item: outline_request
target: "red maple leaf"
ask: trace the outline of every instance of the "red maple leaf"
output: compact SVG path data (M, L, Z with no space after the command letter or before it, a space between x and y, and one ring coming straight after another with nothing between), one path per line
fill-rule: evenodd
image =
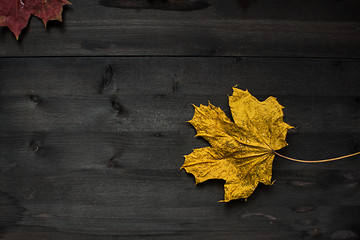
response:
M57 20L62 21L62 13L63 5L70 4L68 1L64 0L0 0L0 26L7 26L13 32L17 40L23 28L27 26L30 16L34 15L42 19L46 27L47 22L51 20Z

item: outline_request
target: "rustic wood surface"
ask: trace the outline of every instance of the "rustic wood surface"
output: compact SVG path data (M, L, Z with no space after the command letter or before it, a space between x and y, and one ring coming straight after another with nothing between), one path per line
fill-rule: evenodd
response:
M273 172L274 186L259 186L248 201L238 200L227 203L218 203L223 197L223 180L213 180L194 187L194 177L179 170L184 160L183 156L193 149L209 145L202 139L194 138L195 130L187 122L193 115L193 105L211 103L222 108L230 116L227 97L235 84L263 100L273 94L284 107L285 122L297 127L290 131L287 138L289 146L279 151L284 155L308 159L319 159L360 152L360 0L319 0L315 1L293 0L240 0L182 1L113 0L91 1L79 0L64 8L64 22L51 22L45 30L40 20L33 17L18 42L7 28L0 28L0 239L12 240L159 239L360 239L360 156L325 164L299 164L275 157Z

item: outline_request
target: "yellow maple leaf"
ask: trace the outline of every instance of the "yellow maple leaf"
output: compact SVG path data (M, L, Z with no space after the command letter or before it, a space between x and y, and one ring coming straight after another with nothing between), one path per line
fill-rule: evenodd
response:
M243 198L247 199L253 192L260 182L266 185L271 185L272 167L273 160L275 155L274 151L287 146L285 139L288 129L293 127L283 122L283 108L274 97L270 97L261 103L247 91L244 91L234 87L232 96L229 96L229 103L234 123L229 119L221 109L210 104L208 106L200 105L199 107L195 106L195 112L193 117L189 122L194 126L197 131L197 136L202 137L210 143L211 147L196 149L190 154L185 156L185 162L181 168L194 175L196 184L203 182L210 179L222 179L226 181L224 185L224 202L236 199Z

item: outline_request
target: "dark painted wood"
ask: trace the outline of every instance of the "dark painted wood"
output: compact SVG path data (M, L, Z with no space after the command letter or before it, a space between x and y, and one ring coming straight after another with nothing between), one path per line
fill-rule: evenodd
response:
M203 139L194 138L195 131L187 121L193 116L193 104L207 104L208 100L221 107L230 118L227 96L235 85L250 92L263 101L272 94L284 107L285 121L296 127L288 133L288 146L280 151L284 155L312 160L333 157L360 151L360 26L360 0L329 1L277 0L210 0L198 10L184 11L184 1L136 1L116 0L90 1L78 0L64 10L64 23L51 22L47 29L34 17L18 43L6 28L0 29L0 238L8 240L163 239L204 239L208 240L239 239L360 239L360 157L355 157L325 164L300 164L275 157L273 169L274 186L259 186L247 202L239 200L224 204L217 202L223 198L223 181L210 181L194 187L194 177L179 170L184 160L183 155L191 153L192 149L209 146ZM121 9L119 3L128 5L131 9Z
M194 130L189 126L180 131L118 132L48 132L44 131L30 132L1 132L1 150L4 154L2 158L2 174L8 176L22 170L42 172L48 167L52 170L87 170L102 171L108 169L117 169L134 172L144 170L141 174L146 174L146 170L156 171L165 170L178 170L183 162L182 155L189 154L192 149L209 146L205 141L193 138ZM285 154L312 159L350 153L358 151L360 138L358 133L300 133L296 131L290 131L288 138L289 146L281 151ZM299 170L304 169L310 169L322 171L335 170L340 167L344 170L349 170L360 164L355 158L324 165L314 165L294 163L279 158L276 162L280 165L275 169ZM176 176L174 180L181 176Z
M180 131L187 125L186 121L191 119L193 112L192 103L206 104L210 99L213 105L220 106L229 114L226 94L220 96L214 95L184 95L168 96L167 95L140 95L90 96L58 97L44 96L39 103L34 102L27 96L0 97L0 131L74 131L129 132L146 131ZM285 113L285 119L290 124L298 127L303 132L355 132L360 133L360 105L357 97L297 97L277 95L280 103L286 106ZM261 95L262 100L267 98Z
M0 133L1 172L0 179L1 202L7 209L1 216L3 237L7 239L44 239L50 238L61 239L199 239L236 239L241 235L244 239L257 238L297 239L357 237L359 202L358 188L360 163L357 157L332 163L311 165L294 163L279 158L275 159L273 175L277 183L273 186L261 186L246 203L240 200L227 204L219 204L223 194L222 181L213 181L194 187L192 176L179 171L184 155L196 148L207 146L205 141L193 138L195 131L187 122L194 112L191 103L206 104L208 100L220 107L230 116L226 96L235 84L249 88L260 100L274 94L285 107L285 120L296 127L288 136L289 147L282 150L283 154L295 157L313 159L332 157L355 152L360 150L359 125L360 114L358 71L359 60L234 58L44 58L10 59L2 58L1 62ZM58 66L68 70L63 72Z
M256 58L222 57L211 58L207 57L121 57L93 58L89 57L53 58L0 58L0 96L23 95L25 102L32 95L45 95L52 97L65 95L88 96L99 94L112 95L143 95L147 97L161 98L181 94L209 95L210 101L212 93L218 95L225 100L224 94L231 94L231 88L237 84L240 88L247 88L255 95L261 95L265 97L271 95L277 96L284 95L309 97L324 96L348 96L359 97L360 81L360 60L334 59Z
M356 0L333 1L323 0L305 2L298 0L254 1L250 7L244 9L243 1L233 0L214 0L210 2L211 6L201 10L186 12L181 12L161 10L147 10L111 8L102 6L99 1L78 0L64 10L64 22L49 23L47 31L36 18L32 18L29 26L21 36L21 41L14 41L14 37L7 28L2 28L0 36L0 56L98 56L109 55L116 56L131 55L202 56L264 56L360 58L360 29L359 20L360 2Z
M189 11L200 10L209 7L208 1L204 0L198 0L194 1L188 0L100 0L100 4L107 7L111 7L127 9L156 9L160 10L181 11Z
M247 239L252 237L261 238L267 235L284 239L291 236L295 239L313 236L329 237L337 230L345 229L354 232L359 223L357 216L359 210L358 201L359 161L350 159L325 165L304 165L277 158L274 165L274 177L277 181L274 186L260 186L247 202L237 201L227 204L216 203L222 198L222 181L214 181L194 187L192 177L178 170L182 162L181 154L190 152L193 147L200 147L199 141L191 138L193 130L184 128L183 133L175 132L167 132L160 135L149 133L66 133L30 132L32 133L2 132L0 149L3 154L1 159L2 171L0 178L0 188L8 198L17 200L5 205L7 209L12 205L17 213L18 220L6 227L7 233L3 235L5 239L25 239L22 232L38 234L42 237L51 236L56 238L73 239L83 234L87 237L98 239L131 237L136 238L162 239L168 237L179 239L188 238L193 239L200 238L220 239L223 234L230 239L235 239L240 234ZM314 156L332 154L350 150L349 146L359 142L359 134L297 134L289 138L291 152L305 156L304 148ZM32 151L28 146L35 140L41 143L38 151ZM320 145L327 145L326 153L313 154L322 150Z

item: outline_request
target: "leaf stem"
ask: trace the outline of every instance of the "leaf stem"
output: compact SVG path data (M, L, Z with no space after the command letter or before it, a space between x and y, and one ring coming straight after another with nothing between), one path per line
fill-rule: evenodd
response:
M285 156L275 151L273 151L275 154L281 157L292 161L304 163L321 163L334 161L346 158L352 157L358 155L360 155L360 152L358 152L351 154L338 157L334 158L319 160L312 160L314 161L309 160L305 160L297 159Z

